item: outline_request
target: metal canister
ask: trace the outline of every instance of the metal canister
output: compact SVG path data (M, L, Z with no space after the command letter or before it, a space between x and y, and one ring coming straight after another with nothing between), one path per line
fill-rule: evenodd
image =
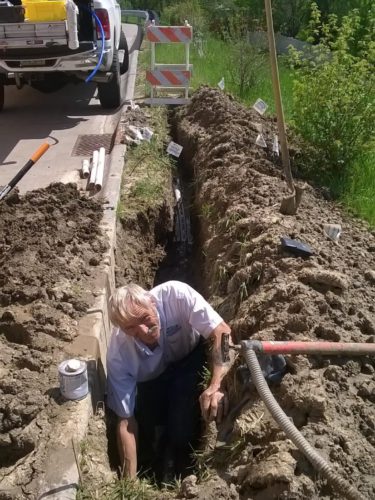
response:
M60 388L61 393L66 399L75 400L83 399L87 395L89 390L88 385L87 365L85 361L74 359L70 359L64 361L59 364L58 369Z

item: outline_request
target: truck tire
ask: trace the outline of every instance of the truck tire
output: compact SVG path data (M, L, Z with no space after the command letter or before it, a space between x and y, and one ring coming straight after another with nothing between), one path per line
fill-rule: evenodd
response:
M128 71L129 67L129 51L127 42L126 37L123 31L121 30L119 46L119 50L124 50L124 58L122 63L120 66L120 74L122 75L126 73Z
M105 109L112 109L116 108L120 106L122 101L121 91L120 67L117 50L115 50L113 56L113 60L110 71L111 71L112 75L111 79L107 82L98 82L97 86L98 90L98 96L101 106Z
M4 92L4 85L2 84L0 84L0 111L2 111L4 104L4 97L5 99Z

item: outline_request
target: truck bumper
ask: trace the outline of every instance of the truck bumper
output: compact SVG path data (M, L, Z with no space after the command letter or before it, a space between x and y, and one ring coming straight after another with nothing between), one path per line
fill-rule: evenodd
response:
M81 42L79 48L73 51L63 47L50 47L47 52L46 49L39 49L34 48L27 51L26 50L14 49L0 50L0 69L8 73L24 73L66 72L71 73L88 72L94 69L98 62L100 50L93 42ZM107 61L110 50L105 47L103 61L99 71L107 71Z

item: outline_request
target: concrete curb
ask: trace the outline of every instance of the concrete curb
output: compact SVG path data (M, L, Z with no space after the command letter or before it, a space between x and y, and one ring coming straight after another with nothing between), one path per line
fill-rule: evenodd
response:
M122 171L123 171L126 148L123 144L114 146L111 155L103 197L105 202L105 210L101 226L109 243L109 248L103 258L103 264L95 285L97 300L86 316L79 323L79 334L67 349L68 353L86 360L88 365L90 396L80 401L69 403L75 405L68 422L64 424L63 429L59 429L59 436L53 438L59 444L53 448L46 460L46 470L40 485L38 499L59 500L74 500L79 482L79 475L72 444L72 439L78 444L85 436L90 418L99 401L103 401L105 385L105 364L107 348L110 336L111 330L108 314L108 300L115 287L115 278L114 274L116 239L116 210L120 197Z
M108 300L115 287L115 260L117 207L120 199L121 181L125 160L126 146L115 142L106 169L107 173L103 192L99 193L104 203L104 212L101 227L109 244L109 248L103 258L101 268L93 285L97 299L85 317L78 324L79 334L73 342L66 349L68 354L87 360L89 380L90 396L80 401L69 403L74 405L74 411L71 417L59 431L61 438L46 459L46 469L43 478L40 482L38 500L46 499L51 500L74 500L79 482L79 474L73 450L72 439L78 444L84 437L86 433L90 417L104 397L107 347L110 339L111 327L108 315ZM133 93L137 65L138 51L134 51L129 70L127 85L127 94Z
M95 285L97 300L86 316L79 323L79 334L67 349L68 353L86 360L88 365L90 396L80 401L69 403L74 405L70 420L64 424L64 428L59 430L59 435L56 440L59 444L53 448L46 460L46 470L40 485L38 499L59 500L74 500L79 482L79 475L72 444L72 439L78 444L85 436L90 418L99 401L103 401L105 385L105 364L107 348L110 336L111 330L108 314L108 300L115 287L115 278L114 274L116 239L116 209L120 198L121 180L127 146L122 145L115 145L112 151L103 196L105 209L101 226L109 243L109 248L103 258L103 264Z
M81 319L78 326L79 334L66 350L68 354L87 360L89 381L90 396L80 401L69 403L74 405L71 417L58 432L59 436L53 438L58 443L49 454L45 460L46 468L44 475L40 482L38 500L72 500L76 498L77 488L79 484L79 473L74 454L72 439L77 444L75 448L79 449L78 443L83 439L86 434L90 417L96 409L98 403L104 399L106 366L106 354L111 332L111 327L108 314L108 300L115 287L115 260L116 238L117 208L120 198L122 173L124 168L126 146L122 144L115 144L106 165L106 174L104 188L100 195L104 202L104 212L101 227L109 244L108 249L102 260L102 264L95 282L93 286L97 300L85 317ZM129 70L126 76L126 93L125 100L129 100L129 95L134 95L134 90L138 57L139 50L134 50L131 55Z

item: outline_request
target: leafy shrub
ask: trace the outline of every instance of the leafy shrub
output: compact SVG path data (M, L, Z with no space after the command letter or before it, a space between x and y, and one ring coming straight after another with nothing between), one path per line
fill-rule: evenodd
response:
M223 33L224 39L228 46L229 62L228 68L229 80L237 93L241 99L246 95L250 87L255 86L258 82L261 74L261 70L265 63L265 58L264 54L260 52L258 48L250 44L249 39L249 25L243 12L239 11L237 13L233 13L228 18L226 27Z
M340 177L347 177L354 160L359 157L374 136L374 87L375 79L373 71L374 51L375 47L368 32L364 32L361 40L357 40L356 55L353 55L353 44L361 24L359 15L355 10L343 18L340 26L336 16L330 15L327 22L322 24L317 6L313 3L312 18L310 25L310 41L320 36L319 43L313 47L312 57L303 59L302 54L291 51L293 64L298 68L294 91L294 107L293 120L298 132L313 148L313 155L309 158L304 157L304 167L310 169L310 174L332 184L332 181Z
M187 20L194 30L194 37L197 32L203 32L205 28L205 20L203 11L200 4L199 0L187 0L181 3L175 3L165 8L162 15L162 24L174 26L179 26L184 24L185 20Z

